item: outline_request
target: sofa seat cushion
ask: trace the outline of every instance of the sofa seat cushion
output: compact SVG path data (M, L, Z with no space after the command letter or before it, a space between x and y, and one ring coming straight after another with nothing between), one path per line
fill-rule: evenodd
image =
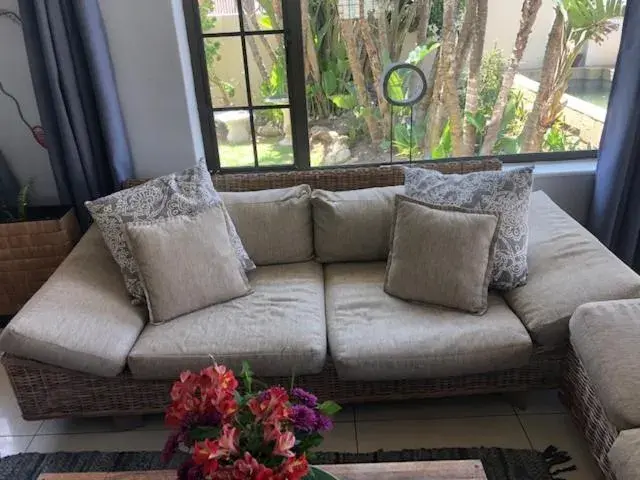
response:
M640 429L633 429L620 432L613 444L608 455L612 468L618 480L637 480L640 476Z
M577 309L570 322L571 342L578 357L581 361L611 422L619 429L640 427L640 356L638 355L640 342L640 300L635 299L585 304Z
M524 327L499 296L490 294L488 312L482 317L441 307L412 303L390 296L383 291L385 262L334 264L325 266L325 278L328 339L331 356L340 378L358 380L386 380L445 377L509 369L521 366L528 362L532 348L531 340Z
M568 327L569 319L577 307L588 302L640 297L640 277L621 261L582 226L559 207L543 192L537 191L532 196L529 221L529 277L526 285L505 293L505 299L526 326L535 342L551 347L567 343L569 334Z
M11 321L0 336L0 350L18 356L69 369L102 376L116 376L124 369L128 353L146 323L146 314L143 308L133 306L126 290L120 269L113 259L98 229L94 224L57 270Z
M213 359L232 368L239 374L243 360L249 361L258 376L286 376L321 372L326 359L326 331L322 266L314 262L300 263L259 267L248 275L253 294L193 312L162 325L147 325L130 353L128 363L135 378L176 379L181 371L200 369L211 364Z

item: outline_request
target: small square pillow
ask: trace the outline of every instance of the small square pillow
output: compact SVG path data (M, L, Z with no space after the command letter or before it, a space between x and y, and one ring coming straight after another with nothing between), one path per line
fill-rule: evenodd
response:
M251 290L243 268L234 251L227 228L224 206L216 205L196 215L168 217L150 222L136 222L126 223L122 226L126 240L136 262L147 301L150 323L159 324L199 309L245 295Z
M392 243L385 276L384 290L389 294L403 299L454 308L477 314L484 314L488 307L488 287L491 276L491 260L497 237L498 216L491 214L480 214L453 207L431 206L407 197L397 195L395 217L392 228Z
M494 213L499 215L498 238L494 255L491 287L500 290L510 290L526 283L528 271L527 261L528 241L528 217L533 178L533 168L526 168L503 171L489 171L464 174L442 174L438 172L421 168L405 168L405 195L433 205L458 207L481 213Z
M196 166L183 171L154 179L135 187L122 190L105 197L84 203L102 232L105 242L122 271L127 289L137 303L144 301L144 293L138 277L137 266L126 243L122 229L122 224L134 221L146 221L180 215L194 215L213 205L222 204L222 200L214 188L212 181L204 160L200 160ZM229 216L225 211L226 224L235 253L246 271L256 267L247 254Z

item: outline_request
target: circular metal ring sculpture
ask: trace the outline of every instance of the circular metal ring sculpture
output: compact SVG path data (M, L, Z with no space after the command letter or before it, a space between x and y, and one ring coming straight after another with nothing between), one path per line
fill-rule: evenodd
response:
M394 136L393 113L393 107L410 107L410 138L409 163L412 163L413 143L413 106L422 100L426 93L427 89L427 80L425 75L421 68L410 63L393 63L388 66L385 71L382 80L382 92L384 99L391 105L390 114L390 139L391 143L390 148L390 163L393 163L393 148ZM399 70L409 70L418 75L419 80L419 84L415 94L409 98L403 99L397 99L391 98L388 91L389 83L392 75Z

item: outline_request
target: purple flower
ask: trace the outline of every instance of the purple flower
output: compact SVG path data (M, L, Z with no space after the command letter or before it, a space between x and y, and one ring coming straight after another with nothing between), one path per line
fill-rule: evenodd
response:
M318 400L316 396L299 387L291 389L291 395L293 399L302 404L310 408L316 408Z
M331 430L333 427L333 422L328 416L318 413L316 417L315 430L322 432Z
M310 432L314 430L317 422L317 415L315 411L305 405L292 405L291 419L293 423L295 429L306 432Z

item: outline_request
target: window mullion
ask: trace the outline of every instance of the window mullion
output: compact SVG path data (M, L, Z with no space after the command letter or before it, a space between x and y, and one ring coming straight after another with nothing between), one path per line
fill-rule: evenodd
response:
M286 64L289 96L294 160L294 165L300 169L310 169L310 156L308 134L306 96L306 83L304 63L304 55L300 0L282 0L283 24L285 32L286 58Z

